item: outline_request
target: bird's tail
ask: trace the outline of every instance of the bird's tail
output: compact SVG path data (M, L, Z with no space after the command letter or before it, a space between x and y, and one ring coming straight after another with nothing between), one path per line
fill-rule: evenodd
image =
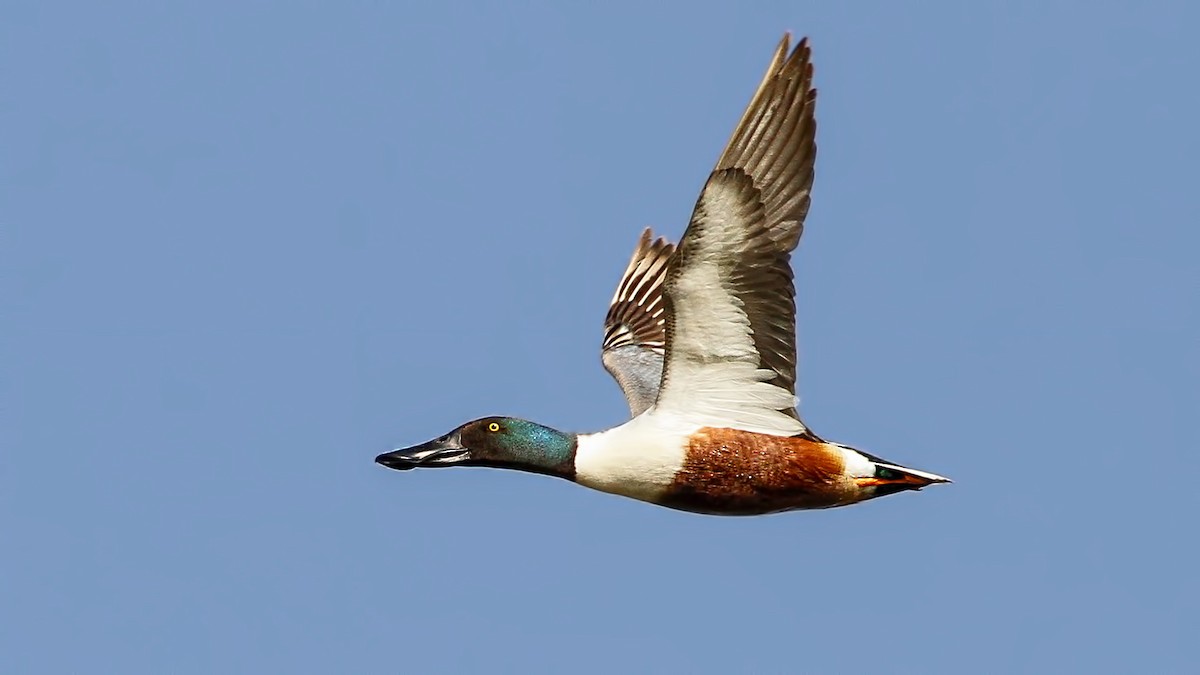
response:
M906 490L918 490L926 486L937 483L948 483L953 482L948 478L928 472L913 469L868 456L874 467L873 475L855 478L860 486L874 488L875 496L880 496Z

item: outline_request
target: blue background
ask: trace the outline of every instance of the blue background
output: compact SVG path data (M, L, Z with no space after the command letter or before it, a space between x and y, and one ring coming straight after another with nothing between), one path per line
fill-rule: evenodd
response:
M0 671L49 672L748 671L776 672L1187 671L1196 635L1200 328L1197 5L1185 3L688 3L656 5L318 3L66 4L5 2L0 20L3 79L3 411ZM812 36L820 95L818 180L805 238L797 257L802 413L818 434L957 479L955 484L839 510L726 520L669 511L532 475L481 470L389 472L371 463L377 452L436 436L470 418L499 412L585 432L621 423L625 404L598 362L601 317L642 226L680 236L698 191L784 30Z

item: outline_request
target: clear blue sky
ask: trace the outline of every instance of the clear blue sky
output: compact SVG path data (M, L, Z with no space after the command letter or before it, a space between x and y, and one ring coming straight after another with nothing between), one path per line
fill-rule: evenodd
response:
M0 9L3 319L0 671L162 673L524 671L875 672L1181 672L1195 666L1200 385L1199 9L1191 3L735 3L628 5L329 3L58 4L21 2ZM797 268L803 415L821 435L957 479L954 485L836 510L730 520L673 512L537 476L480 469L393 473L371 463L377 452L430 438L482 414L513 414L569 430L594 431L623 421L625 405L597 359L605 304L642 226L680 236L698 191L784 29L813 38L820 102L818 181Z

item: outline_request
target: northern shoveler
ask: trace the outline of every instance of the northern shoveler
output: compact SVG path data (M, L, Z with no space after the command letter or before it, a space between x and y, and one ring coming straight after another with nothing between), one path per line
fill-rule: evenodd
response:
M563 432L521 419L494 416L475 420L429 442L379 455L375 461L389 468L479 466L515 469L565 478L591 488L678 509L708 514L745 515L841 506L949 480L934 474L911 469L850 447L822 440L803 423L795 409L795 306L790 254L799 242L810 201L816 151L814 110L816 99L807 40L789 52L789 35L783 36L768 69L702 191L678 247L645 231L617 288L606 319L602 361L624 392L633 418L618 427L590 435Z

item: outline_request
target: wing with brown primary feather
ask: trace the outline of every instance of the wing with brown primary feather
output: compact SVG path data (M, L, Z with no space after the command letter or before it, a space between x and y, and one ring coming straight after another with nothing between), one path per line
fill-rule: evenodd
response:
M802 40L777 72L755 96L716 167L746 174L751 178L765 213L761 227L735 273L733 281L750 321L755 344L763 365L776 373L774 383L794 393L796 376L795 313L793 277L789 256L799 243L810 202L816 153L814 116L817 91L812 87L813 72L807 40ZM787 52L785 39L778 54Z
M814 108L816 99L808 43L802 40L789 55L787 35L780 44L764 78L702 191L689 226L670 265L664 287L668 352L657 405L721 416L737 428L784 435L805 433L795 409L795 306L790 254L798 244L809 205L816 153Z
M665 348L665 308L662 297L662 288L668 261L676 247L664 238L655 238L648 227L643 233L613 296L605 321L602 349L602 363L621 388L629 405L632 416L636 416L652 405L657 396Z

